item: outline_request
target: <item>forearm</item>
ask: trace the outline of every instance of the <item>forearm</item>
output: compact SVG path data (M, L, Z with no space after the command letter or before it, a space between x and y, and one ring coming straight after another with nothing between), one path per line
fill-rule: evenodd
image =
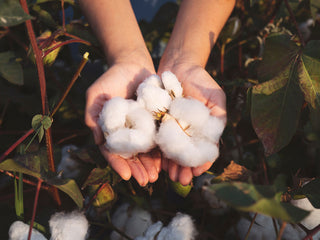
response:
M160 68L176 64L176 62L183 58L185 62L187 62L205 67L209 55L217 39L220 32L232 11L236 0L183 0L180 7L174 28L168 44L161 61Z
M93 30L101 43L109 64L113 64L119 62L132 56L133 60L137 55L142 56L140 61L147 61L150 65L151 58L146 47L140 30L133 11L129 0L79 0L80 4ZM139 61L139 59L135 59L135 61Z

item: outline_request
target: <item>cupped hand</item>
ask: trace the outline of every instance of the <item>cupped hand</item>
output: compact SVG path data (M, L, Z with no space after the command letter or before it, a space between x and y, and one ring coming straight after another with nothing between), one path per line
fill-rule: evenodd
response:
M153 65L149 64L138 64L139 61L133 62L127 62L123 61L114 64L99 78L88 88L86 98L85 120L86 124L93 132L95 143L99 145L100 151L111 166L123 179L128 180L133 176L140 185L143 186L150 182L156 181L161 168L161 160L160 155L157 151L152 151L149 153L140 154L130 159L125 159L116 154L110 153L104 145L104 137L98 122L99 115L105 102L110 99L117 96L125 98L129 98L133 97L136 89L140 82L150 75L155 73Z
M159 74L164 71L169 70L173 72L177 77L181 83L183 88L183 92L185 97L192 97L204 103L210 110L211 115L222 119L225 124L226 122L226 97L224 92L216 82L210 75L203 67L191 64L186 63L182 64L177 64L172 67L168 68L161 68ZM198 167L184 167L177 164L173 161L169 159L162 159L162 169L168 172L170 179L174 181L178 181L182 184L185 185L189 184L194 176L198 176L205 172L212 166L213 162L208 162Z

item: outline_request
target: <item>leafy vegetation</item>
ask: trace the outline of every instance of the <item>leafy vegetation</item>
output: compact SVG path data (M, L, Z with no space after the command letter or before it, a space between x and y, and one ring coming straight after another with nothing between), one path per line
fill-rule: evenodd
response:
M144 207L151 211L155 218L166 220L179 211L190 214L196 222L201 239L226 239L226 233L248 212L263 214L290 223L297 224L309 213L290 204L290 200L306 197L316 209L320 207L320 0L310 0L238 1L212 52L207 65L207 70L226 92L228 108L228 122L220 144L221 154L208 173L195 179L191 185L187 186L171 182L163 171L157 182L144 188L139 187L134 180L124 181L109 167L94 144L90 131L83 122L86 89L103 71L105 63L98 44L75 1L34 0L30 1L5 0L0 2L0 172L0 208L2 212L0 220L0 239L7 239L9 227L17 218L30 223L49 236L47 221L53 212L64 210L83 209L91 223L90 239L106 239L112 228L110 215L118 204L125 201ZM149 50L157 64L170 34L178 8L176 3L167 3L162 6L151 22L140 21L140 26ZM71 144L78 147L68 149L68 156L74 160L80 173L72 179L64 176L65 172L56 171L63 158L63 147ZM304 229L308 238L320 231L319 226L312 230ZM151 206L154 200L161 201L161 207L156 209ZM214 212L216 208L224 209L224 218ZM280 240L282 232L275 228Z

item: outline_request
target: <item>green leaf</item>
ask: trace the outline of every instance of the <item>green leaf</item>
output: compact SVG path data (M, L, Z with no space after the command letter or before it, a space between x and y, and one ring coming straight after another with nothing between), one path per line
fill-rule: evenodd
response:
M280 194L276 192L274 186L256 185L240 182L223 182L225 183L213 184L209 188L214 191L216 196L225 202L232 207L242 211L251 212L255 212L283 220L284 221L294 223L300 222L302 219L308 215L308 212L293 206L293 205L286 203L280 202Z
M267 156L277 152L289 143L296 131L300 115L301 108L303 103L303 95L299 86L299 80L300 76L299 72L300 60L299 49L287 34L282 34L276 33L267 38L265 51L259 71L259 84L252 88L251 97L251 116L254 129L259 138L262 142Z
M93 202L93 206L97 207L101 207L106 205L113 201L115 198L115 194L112 188L109 183L104 183L99 190L98 189L99 187L101 185L91 185L89 188L89 193L90 195L94 195L96 193L97 189L99 191L95 198Z
M185 198L186 197L187 197L190 192L192 188L191 184L185 186L183 185L179 182L175 182L170 180L170 184L172 188L174 191L175 192L179 195Z
M239 18L237 17L233 17L229 19L224 27L221 32L219 36L219 39L223 42L221 43L226 43L229 41L234 39L239 35L241 27L241 22Z
M32 120L31 124L33 129L36 130L37 130L41 123L41 122L43 115L39 114L35 115L32 119Z
M311 14L313 19L316 20L316 16L318 11L319 11L320 7L320 0L310 0L310 6Z
M106 182L113 182L114 174L113 170L108 166L105 168L94 168L90 173L88 177L82 187L82 189L83 189L89 185L94 185Z
M319 111L320 107L320 41L310 41L305 48L299 66L299 74L300 86L304 94L306 100L311 106L315 110Z
M48 116L43 116L43 118L41 122L45 130L49 129L51 127L52 123L52 119Z
M52 182L54 180L50 179L52 180L47 180L48 183L55 186L56 187L67 194L68 196L72 198L79 208L82 208L83 206L83 197L81 192L77 184L73 179L69 179L66 181L56 182L58 181Z
M32 171L26 168L19 164L15 161L12 159L8 159L0 163L0 169L6 171L11 171L20 172L34 177L39 178L41 177L40 173Z
M36 0L36 4L44 3L49 2L56 1L58 0ZM68 3L72 5L75 5L75 0L64 0L65 3Z
M0 76L1 76L11 83L17 85L23 85L24 82L23 77L23 73L22 68L19 62L16 61L16 58L13 52L9 51L5 52L0 53ZM0 12L1 10L1 5L0 7ZM0 15L0 20L1 18L1 13Z
M24 10L22 8L18 0L3 0L1 1L0 2L0 26L6 27L10 27L22 23L27 20L32 18L30 15L26 14Z

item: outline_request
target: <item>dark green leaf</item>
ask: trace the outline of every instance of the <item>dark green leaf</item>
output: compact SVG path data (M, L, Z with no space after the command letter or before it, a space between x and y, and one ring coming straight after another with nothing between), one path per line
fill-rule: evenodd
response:
M0 26L7 27L13 26L22 23L27 20L32 18L31 16L25 13L20 4L18 0L4 0L0 1Z
M26 168L34 172L41 174L48 171L48 166L47 153L46 149L40 149L40 150L36 152L28 153L14 157L14 159L17 163Z
M280 202L280 194L275 192L275 188L271 186L257 185L239 182L223 182L225 183L214 184L210 186L210 189L214 191L216 196L230 205L230 206L242 211L255 212L283 220L283 221L295 223L300 222L304 217L308 215L308 212L300 209L290 204L286 203Z
M66 183L59 185L61 184L54 184L55 188L56 187L70 196L80 209L81 208L83 207L83 197L81 192L78 186L74 180L73 179L69 179Z
M241 22L239 18L237 17L233 17L229 19L224 27L221 32L219 36L219 39L223 42L221 43L226 43L229 41L234 39L239 35L241 27Z
M36 0L36 4L44 3L49 2L56 1L58 0ZM65 3L70 3L68 4L74 5L75 3L75 1L73 0L64 0Z
M0 75L8 81L13 84L19 85L23 85L24 82L23 77L23 73L21 65L16 60L16 58L13 52L9 51L8 52L4 52L0 53ZM0 7L0 12L1 10L1 5ZM0 20L1 18L1 13L0 15Z
M11 171L20 172L28 175L33 176L37 178L40 178L40 173L32 171L19 164L15 161L12 159L8 159L0 163L0 169L6 171Z
M41 121L44 128L46 130L50 128L52 124L52 119L48 116L43 116L43 117L42 121Z
M300 116L300 112L303 101L303 95L299 87L296 62L292 62L280 73L272 79L268 81L253 87L252 91L251 102L252 106L251 111L252 122L254 129L265 148L266 155L270 155L277 152L289 143L295 133Z
M112 170L109 166L105 168L94 168L91 172L84 184L83 184L82 188L84 188L89 185L94 185L106 182L113 182L113 180L114 174Z
M320 0L310 0L310 8L312 16L313 19L316 20L316 16L318 11L319 11L320 7Z
M44 129L42 125L41 125L38 130L37 132L38 136L39 144L42 140L44 135Z
M36 130L40 127L43 116L44 115L38 114L36 115L32 118L32 122L31 124L33 129Z
M39 17L40 20L49 27L56 28L58 25L54 20L49 12L46 11L42 9L41 8L39 5L34 5L32 8L34 11L38 13Z

